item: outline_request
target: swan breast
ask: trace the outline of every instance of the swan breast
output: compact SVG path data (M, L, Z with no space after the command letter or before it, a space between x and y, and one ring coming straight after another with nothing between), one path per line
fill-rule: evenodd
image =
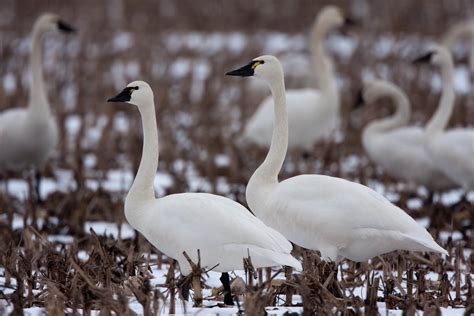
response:
M13 109L3 113L0 117L0 148L7 148L10 150L4 150L0 155L0 167L10 169L18 169L33 165L41 167L47 160L49 155L56 145L58 140L58 134L56 122L53 117L40 120L31 117L26 109Z
M227 271L237 269L242 269L242 259L250 253L255 266L271 266L279 264L289 264L290 260L289 255L293 246L281 234L270 228L250 213L246 208L235 202L226 198L206 193L182 193L167 196L147 204L140 210L126 210L127 220L138 230L156 247L169 256L178 260L183 273L190 267L181 252L186 251L191 258L197 259L197 250L200 249L202 266L210 268L218 264L217 271Z

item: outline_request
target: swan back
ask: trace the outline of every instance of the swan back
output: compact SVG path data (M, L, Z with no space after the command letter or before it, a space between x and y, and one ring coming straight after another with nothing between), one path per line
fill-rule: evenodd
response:
M356 261L364 261L376 255L399 249L418 251L434 251L442 253L447 253L433 239L428 232L402 210L388 201L381 195L366 186L338 178L320 175L300 175L280 182L276 188L269 196L266 204L261 211L256 213L266 223L278 230L291 241L306 248L321 250L323 257L334 260L343 257Z
M428 145L428 150L436 163L445 173L449 177L455 182L457 183L467 192L474 189L474 164L473 160L474 154L474 128L458 128L454 129L450 129L434 138Z

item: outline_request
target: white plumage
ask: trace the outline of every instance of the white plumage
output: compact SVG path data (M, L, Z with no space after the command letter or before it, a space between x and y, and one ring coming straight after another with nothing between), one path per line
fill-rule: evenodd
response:
M428 146L428 150L439 167L441 167L450 178L461 186L466 192L474 190L474 128L461 128L449 130L433 138L433 139Z
M34 166L37 170L43 167L54 148L57 142L58 134L56 122L51 112L45 89L41 63L41 43L42 35L49 31L60 30L66 32L72 32L72 28L60 20L58 16L53 14L43 14L36 21L33 29L30 56L30 61L31 79L29 101L27 108L5 110L0 116L0 147L2 150L0 153L0 169L12 169L17 170Z
M225 272L235 270L243 270L243 258L250 256L255 267L265 267L285 265L301 269L299 262L290 255L292 245L281 234L270 228L254 216L243 206L227 198L211 194L201 193L183 193L166 196L143 205L147 211L146 215L137 220L136 210L132 208L126 208L127 220L155 246L168 256L177 260L183 275L190 273L191 269L182 252L185 251L197 263L197 249L200 249L201 263L203 267L211 268L218 264L214 271Z
M243 258L250 256L254 267L262 267L286 265L301 269L301 264L289 254L293 247L281 234L266 226L243 206L227 198L205 193L187 193L175 194L156 199L154 193L153 184L158 162L158 138L153 97L153 93L148 84L142 81L131 82L117 97L108 100L112 102L126 102L137 105L142 117L144 136L144 144L140 166L133 184L125 200L125 214L128 222L141 233L156 247L166 255L178 261L182 275L191 273L191 267L183 255L184 250L196 264L198 260L197 251L200 250L201 266L216 271L224 272L243 268Z
M425 149L428 139L423 127L408 126L411 110L408 98L400 88L389 82L375 80L364 82L363 89L361 93L364 102L370 103L387 96L393 100L396 110L394 114L386 118L378 119L371 122L364 129L362 135L362 143L365 150L371 159L380 166L390 175L395 178L404 181L413 186L422 185L431 190L446 190L457 186L455 182L449 179L436 165Z
M468 42L469 52L469 65L470 69L474 74L474 20L463 21L458 23L454 25L445 33L441 39L441 44L445 46L449 49L453 49L453 48L458 40L462 39Z
M445 250L436 243L428 232L402 210L371 189L360 184L333 177L318 175L300 175L278 183L278 176L287 152L288 130L283 73L279 60L272 56L262 56L255 59L248 65L227 74L242 76L255 75L265 80L270 87L274 102L274 116L275 124L270 149L265 160L252 176L247 186L246 197L251 210L268 225L279 231L292 242L309 249L319 250L324 258L335 260L344 257L357 261L363 261L394 250L431 251L447 254Z
M324 40L326 36L331 30L342 27L349 20L344 18L340 9L334 6L325 6L318 15L311 30L310 47L312 62L317 84L319 89L306 89L288 90L287 97L290 136L289 143L289 149L297 148L307 150L311 150L314 144L329 137L339 124L339 110L340 106L339 93L336 83L332 61L325 51ZM271 98L267 98L259 105L258 109L245 126L242 139L255 143L263 147L269 147L273 128L272 111L272 103Z
M401 209L391 203L378 193L363 185L338 178L320 175L300 175L280 182L265 200L250 204L252 197L256 195L262 198L261 191L249 185L247 192L248 200L252 210L266 223L279 231L290 240L300 246L310 249L319 250L324 258L335 260L343 257L356 261L365 261L375 256L399 249L415 251L434 251L442 253L447 253L444 249L437 245L429 233Z
M458 128L446 131L445 130L451 117L454 106L455 94L453 84L453 63L451 54L444 46L436 46L427 54L416 60L419 62L428 62L439 67L441 71L443 85L441 98L437 110L426 126L426 132L428 136L428 141L426 145L426 149L438 167L449 177L461 186L466 192L474 189L474 128Z
M338 117L333 113L337 106L330 106L333 101L333 99L313 89L301 89L299 90L289 90L287 93L287 102L292 105L292 115L289 116L289 131L290 129L289 140L289 144L298 144L298 147L309 150L314 144L316 139L325 139L329 137L334 128L338 123ZM253 142L263 147L268 147L271 138L273 127L273 102L271 98L266 98L260 106L257 111L250 119L246 126L244 133L244 138L252 139ZM311 106L315 104L325 104L329 106Z

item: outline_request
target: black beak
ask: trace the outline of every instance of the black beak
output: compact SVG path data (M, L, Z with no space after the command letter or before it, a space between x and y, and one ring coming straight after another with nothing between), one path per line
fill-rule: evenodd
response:
M76 29L70 25L61 20L60 19L57 23L58 29L63 32L68 33L75 33L76 31Z
M364 90L360 89L357 94L356 101L354 103L352 108L355 109L357 109L361 107L365 104L365 101L363 95L363 91Z
M357 21L349 17L346 17L344 20L344 26L347 27L352 27L357 26L360 24Z
M428 52L427 54L423 55L418 58L414 60L413 61L414 64L423 63L429 63L433 54L433 52Z
M108 99L107 102L126 102L130 101L131 97L131 93L133 92L133 89L127 87L124 89L116 96Z
M240 68L226 73L226 75L233 76L240 76L244 77L253 76L254 74L254 69L252 66L254 65L255 61L253 61L247 65Z

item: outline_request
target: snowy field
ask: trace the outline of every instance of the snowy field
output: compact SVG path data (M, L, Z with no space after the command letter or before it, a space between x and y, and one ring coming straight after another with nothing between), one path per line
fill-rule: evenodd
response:
M157 196L180 192L211 192L232 198L245 205L245 184L267 152L252 145L240 145L235 142L244 124L268 92L254 81L230 80L223 74L261 54L274 54L282 59L285 70L287 88L312 87L307 37L310 25L322 4L313 1L269 2L259 21L251 12L258 12L255 2L231 3L226 6L206 0L194 1L144 1L139 5L127 0L91 1L70 1L70 5L55 1L39 4L24 0L5 4L0 25L0 110L25 105L28 99L28 60L30 28L39 12L55 11L80 30L76 36L46 36L44 48L44 68L48 93L60 130L60 143L46 169L41 188L42 204L33 204L28 172L4 174L0 186L0 315L23 311L26 316L59 312L99 315L102 309L118 314L168 314L171 310L180 315L237 315L238 308L217 307L221 301L219 274L211 271L203 275L203 308L193 307L193 300L183 301L178 294L180 277L177 267L170 271L171 260L154 248L127 223L123 214L123 202L132 182L141 154L141 124L135 108L125 105L114 106L105 102L131 80L146 79L155 90L160 138L160 161L154 184ZM405 210L427 229L451 255L444 258L435 254L391 253L362 264L344 261L337 267L336 281L332 282L328 266L315 254L297 248L295 255L312 268L293 275L292 282L286 282L283 271L273 269L267 281L267 270L239 297L244 310L274 315L351 311L355 314L408 315L431 315L437 311L444 315L463 315L474 303L472 284L474 273L473 233L474 192L465 193L458 189L429 197L429 192L421 187L414 191L390 178L367 158L361 147L360 132L369 120L387 114L387 109L373 105L363 111L350 112L362 79L380 78L394 81L408 94L413 106L412 124L423 125L436 108L441 88L441 79L436 69L414 67L410 62L434 44L444 28L428 21L443 19L445 25L455 23L460 16L474 16L474 8L461 0L446 0L430 6L404 2L388 11L379 1L338 1L340 6L359 20L361 25L347 34L332 33L327 40L327 49L334 58L341 95L343 120L332 145L316 145L306 160L298 152L289 152L279 179L303 173L320 173L341 177L368 185ZM466 63L469 44L460 43L454 47L456 107L449 126L472 126L474 122L474 92L471 73ZM235 271L230 277L248 279L245 271ZM221 14L213 20L207 13L213 10ZM295 290L290 307L286 295ZM320 287L326 280L330 281L324 290ZM426 22L416 29L418 19Z

